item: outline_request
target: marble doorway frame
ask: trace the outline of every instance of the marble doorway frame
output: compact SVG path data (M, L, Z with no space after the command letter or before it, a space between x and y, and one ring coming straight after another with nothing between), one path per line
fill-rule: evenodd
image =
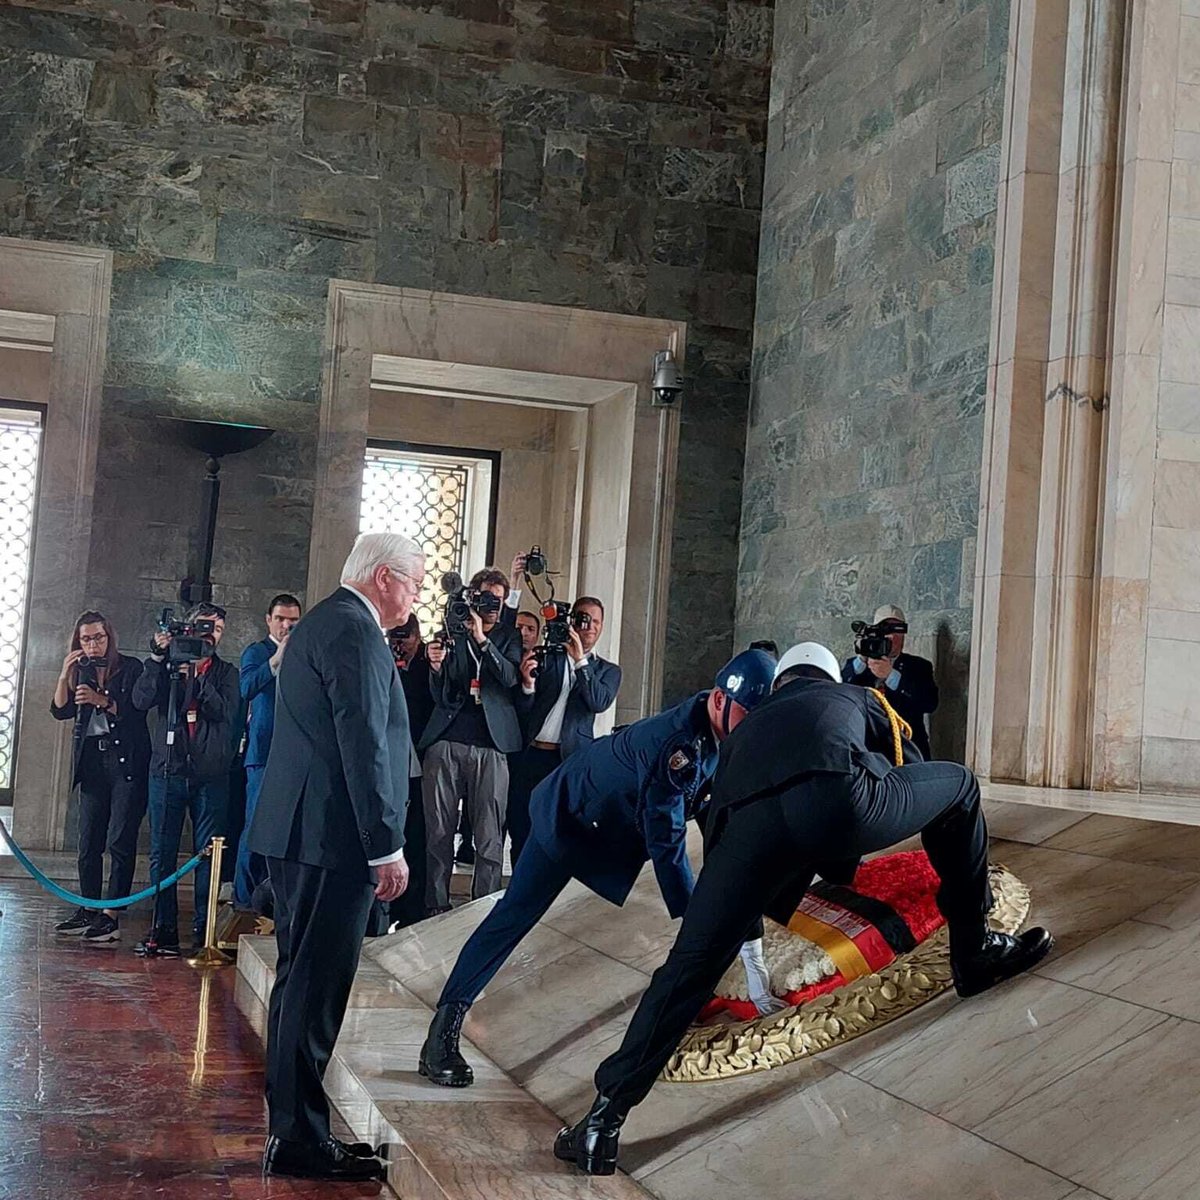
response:
M71 782L70 726L50 718L48 707L74 620L85 606L98 438L113 259L111 250L0 237L0 309L52 318L51 367L45 419L25 653L21 710L14 775L13 830L17 840L30 849L53 850L63 848Z
M382 356L534 375L606 381L616 390L633 389L633 446L620 601L622 612L620 654L624 678L616 719L625 722L655 710L661 701L679 429L679 408L654 408L650 403L653 352L669 347L683 363L686 346L686 323L515 301L333 280L329 287L307 596L314 599L331 591L357 529L363 455L367 444L373 359Z

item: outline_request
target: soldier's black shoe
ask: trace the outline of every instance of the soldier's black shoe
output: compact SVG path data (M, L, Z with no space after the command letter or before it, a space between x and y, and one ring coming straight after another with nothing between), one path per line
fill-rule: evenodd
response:
M442 1086L465 1087L473 1084L473 1070L460 1053L459 1042L462 1024L470 1005L462 1003L440 1005L433 1019L419 1058L419 1074Z
M384 1179L387 1167L376 1159L351 1155L338 1140L331 1137L319 1145L287 1141L273 1136L268 1138L264 1152L262 1169L264 1175L299 1178L351 1181L378 1181Z
M990 931L985 934L982 947L970 956L951 957L951 967L955 990L960 997L970 997L981 993L1002 982L1030 969L1046 957L1054 945L1054 939L1047 929L1035 927L1015 936Z
M611 1175L615 1172L618 1152L619 1133L626 1116L626 1109L611 1098L598 1093L590 1110L576 1125L562 1128L555 1139L554 1154L559 1160L573 1163L583 1172L590 1175Z

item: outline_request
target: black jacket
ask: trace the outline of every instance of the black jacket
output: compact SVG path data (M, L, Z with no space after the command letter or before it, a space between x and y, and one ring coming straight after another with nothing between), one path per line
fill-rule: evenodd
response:
M894 767L894 740L890 721L876 698L866 689L830 681L799 679L786 685L757 706L722 744L719 764L714 778L710 806L711 840L715 842L730 811L763 796L777 794L804 779L819 774L884 778ZM922 761L912 741L901 740L904 763Z
M145 712L137 707L133 700L133 690L142 671L140 659L120 654L118 669L106 682L106 689L115 706L115 711L107 716L110 732L111 752L125 765L126 780L145 782L150 756L150 742ZM51 702L50 711L57 720L74 719L72 733L72 787L79 782L79 770L83 747L94 708L90 705L77 705L72 691L65 706L60 707Z
M405 669L398 671L406 701L411 739L415 745L419 745L434 708L434 703L430 685L430 672L428 660L423 650Z
M520 634L514 627L499 621L491 629L482 647L475 647L468 634L456 637L439 673L430 669L430 690L436 706L418 746L422 751L442 738L465 703L470 702L470 686L476 668L467 643L480 655L480 673L482 704L489 732L496 749L504 753L513 753L523 748L523 740L512 694L519 681L518 670L522 655Z
M868 670L856 671L856 657L849 658L842 667L842 677L844 682L882 690L888 701L913 729L913 741L925 759L930 758L930 747L925 715L936 710L939 700L939 692L934 678L932 662L918 656L901 653L893 664L900 677L897 687L893 689L888 687Z
M614 704L621 682L621 667L593 654L574 670L561 733L560 748L563 759L594 741L594 717ZM536 739L549 713L559 698L563 682L563 660L566 655L550 658L547 668L537 673L533 694L526 695L520 687L516 693L517 710L522 724L523 740L526 745Z
M341 587L306 614L291 633L276 684L275 722L267 764L247 842L251 850L263 855L335 870L368 873L369 861L386 858L403 847L409 780L409 725L403 690L384 636L358 596Z
M237 725L240 708L239 669L214 653L204 674L195 674L181 693L178 704L178 734L172 746L166 745L171 679L167 663L152 656L146 660L132 690L133 705L144 711L155 710L157 717L151 737L150 775L174 775L191 774L202 780L215 780L228 775L240 735ZM194 697L198 702L196 730L194 736L188 732L185 712Z

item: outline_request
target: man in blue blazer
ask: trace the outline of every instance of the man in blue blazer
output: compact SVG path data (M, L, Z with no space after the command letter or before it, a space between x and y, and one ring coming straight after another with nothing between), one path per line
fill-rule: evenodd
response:
M586 595L576 600L571 613L570 639L560 654L548 655L542 668L527 650L520 667L521 687L516 703L526 747L511 757L507 815L512 860L515 864L530 832L529 802L534 788L569 756L593 742L595 717L613 706L621 683L621 668L594 653L604 626L604 606L600 600Z
M267 878L265 859L250 852L247 836L255 811L270 748L275 716L275 681L281 666L291 630L301 620L302 608L299 600L291 594L280 593L271 600L265 618L268 636L244 649L240 662L240 692L243 703L249 706L245 759L246 783L243 834L239 841L234 880L234 902L239 909L250 909L253 890Z
M535 789L531 801L531 834L504 894L465 945L445 985L419 1061L420 1074L443 1086L462 1087L473 1083L473 1072L459 1051L459 1037L465 1013L522 939L530 932L573 877L614 905L622 906L647 860L651 862L670 917L681 917L688 904L694 881L686 850L686 826L716 769L719 744L769 692L776 662L762 651L745 651L719 671L715 686L657 715L636 722L572 755Z

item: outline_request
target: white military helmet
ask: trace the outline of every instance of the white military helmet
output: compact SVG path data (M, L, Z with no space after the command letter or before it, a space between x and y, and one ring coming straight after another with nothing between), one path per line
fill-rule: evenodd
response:
M793 646L784 653L775 667L774 678L776 683L784 673L802 665L813 665L828 674L832 681L841 683L841 670L838 660L828 648L816 642L804 642Z

